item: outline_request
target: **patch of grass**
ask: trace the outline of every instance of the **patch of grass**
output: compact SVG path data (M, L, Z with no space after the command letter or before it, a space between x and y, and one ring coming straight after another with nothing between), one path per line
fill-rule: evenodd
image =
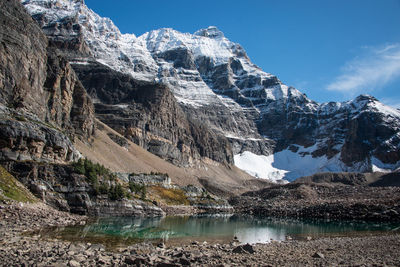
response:
M18 201L28 203L26 202L32 203L37 201L37 200L28 189L27 189L15 178L1 166L0 167L0 187L1 191L0 196L0 200L5 200L10 199Z
M63 133L63 134L67 136L67 135L62 129L55 126L47 122L37 120L32 118L32 117L21 114L14 111L11 116L18 121L25 122L30 122L38 124L58 131Z
M16 118L18 121L26 121L26 118L25 117L21 115L17 115Z
M151 186L151 191L155 194L163 201L167 204L172 205L190 205L189 201L184 193L184 191L180 189L169 188L165 188L160 186Z

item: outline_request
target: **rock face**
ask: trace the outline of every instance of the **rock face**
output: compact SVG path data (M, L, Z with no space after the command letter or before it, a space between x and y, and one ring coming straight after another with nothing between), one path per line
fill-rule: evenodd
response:
M40 28L36 25L23 8L19 6L17 1L7 0L9 1L2 1L0 15L2 19L0 33L2 46L0 52L0 70L1 104L30 111L34 113L38 113L44 119L45 112L44 98L45 92L43 85L46 79L47 44L47 40Z
M58 130L41 123L37 123L34 117L23 115L13 115L16 113L11 113L9 109L5 108L0 110L1 114L0 127L0 158L3 160L29 160L49 162L60 162L58 163L73 161L79 158L79 152L76 150L68 137Z
M94 108L91 100L78 78L66 59L58 53L59 52L55 49L51 47L48 49L47 72L47 77L44 86L49 93L47 104L48 113L46 120L58 126L72 134L76 134L85 138L90 137L94 132Z
M48 44L47 38L18 1L14 0L1 1L0 16L1 20L0 39L2 45L0 49L0 100L1 126L0 130L1 140L1 159L26 160L40 160L58 162L70 161L77 158L78 153L73 147L70 140L76 136L84 139L90 137L94 131L94 109L91 100L69 64L57 51L53 46Z
M176 164L186 165L195 164L196 160L206 157L220 162L233 163L233 155L240 157L246 151L256 155L270 157L271 168L256 175L263 178L278 179L282 178L291 179L321 171L370 171L380 169L394 170L400 166L400 111L385 106L373 97L362 95L351 101L340 103L316 103L294 88L286 86L274 75L264 72L250 61L244 49L238 44L231 42L215 27L199 30L193 34L181 33L172 29L160 29L146 33L139 37L132 34L121 34L117 27L108 19L99 17L81 1L41 0L22 0L23 4L40 25L48 37L66 56L95 101L97 117L150 151ZM313 162L309 173L302 173L303 163L295 170L292 163L275 161L282 154L289 154L299 162Z
M83 84L95 101L96 114L99 119L126 137L153 153L178 165L189 165L194 161L203 157L207 157L220 162L233 163L233 156L226 138L214 134L200 122L187 116L179 105L168 87L162 84L136 80L129 75L117 72L103 65L97 64L74 66Z
M84 175L77 174L70 165L58 164L43 164L35 162L24 162L9 161L1 163L36 196L51 206L63 211L86 215L99 216L161 216L165 214L160 208L146 202L138 200L131 200L125 199L113 201L104 196L96 194L92 185L86 180Z

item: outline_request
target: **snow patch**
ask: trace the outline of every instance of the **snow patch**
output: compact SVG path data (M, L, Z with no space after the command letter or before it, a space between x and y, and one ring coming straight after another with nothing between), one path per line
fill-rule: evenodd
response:
M128 107L131 105L126 104L117 104L113 106L123 109L129 108Z
M257 155L248 151L242 153L234 156L234 161L236 166L241 169L245 171L251 175L260 178L267 179L271 180L275 182L283 178L287 172L287 171L276 168L272 166L274 162L274 155L267 156L261 155Z
M248 141L246 140L251 141L262 141L266 139L264 137L263 139L261 138L245 137L238 136L232 133L225 133L225 137L229 139L234 139Z
M395 118L399 118L400 116L400 112L399 110L383 104L380 102L376 101L372 103L371 102L370 106L377 110L377 111L386 115L387 116L391 116Z
M306 148L296 145L292 145L300 148L296 153L287 149L268 156L258 155L248 151L235 155L234 160L235 166L258 178L268 179L275 182L281 179L291 181L304 176L307 176L322 172L368 172L372 170L374 172L390 172L397 169L400 169L400 161L394 164L385 164L375 157L371 157L370 162L366 161L353 163L353 166L348 166L340 160L341 155L340 153L329 159L325 156L319 157L313 157L309 154L304 154L304 152L311 152L319 146L316 145Z
M360 171L365 169L365 164L361 163L350 168L344 165L340 160L340 153L329 159L325 156L319 157L313 157L309 154L304 154L304 152L310 152L318 146L314 144L314 146L306 148L299 146L298 153L287 149L268 156L261 155L257 155L251 152L247 151L240 154L234 155L234 162L237 167L258 178L268 179L275 182L280 179L291 181L304 176L308 176L316 173L323 172Z
M89 65L92 64L87 61L70 61L69 63L72 65Z
M400 161L394 164L390 164L384 163L377 158L375 157L371 157L371 161L372 169L373 172L390 172L399 168L400 168Z

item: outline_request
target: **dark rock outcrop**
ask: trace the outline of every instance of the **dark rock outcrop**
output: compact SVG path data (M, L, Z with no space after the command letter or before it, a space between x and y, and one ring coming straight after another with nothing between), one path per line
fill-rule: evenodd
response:
M19 120L17 120L11 117L5 118L3 117L0 121L0 159L19 160L31 160L47 162L56 162L60 163L77 160L79 157L79 152L76 150L68 137L58 130L30 119L21 115L17 115Z
M396 171L398 172L387 173L382 175L378 180L373 182L369 184L371 186L378 187L393 186L400 187L400 172Z
M161 58L167 61L173 62L173 66L176 68L194 69L196 68L193 56L192 56L191 52L184 48L178 48L176 49L167 51L163 53L157 55L157 57Z

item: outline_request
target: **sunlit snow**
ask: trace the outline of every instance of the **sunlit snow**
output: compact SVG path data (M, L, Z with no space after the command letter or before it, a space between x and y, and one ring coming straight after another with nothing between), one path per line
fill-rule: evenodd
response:
M322 172L364 172L373 171L388 172L400 167L400 161L395 164L385 164L375 157L371 157L370 162L361 162L357 163L352 166L346 166L340 159L340 153L329 159L325 156L319 157L314 157L310 154L304 154L304 152L312 152L316 147L316 145L306 148L299 146L299 150L295 152L287 149L268 156L258 155L248 151L238 154L234 156L234 162L237 167L258 178L268 179L275 182L281 179L292 181L298 178Z
M313 158L312 155L302 155L288 150L284 150L268 156L258 155L248 151L242 153L234 156L235 165L239 168L256 177L267 179L274 181L281 179L289 180L290 181L300 177L305 176L324 171L339 171L340 168L336 158L328 160L326 156ZM306 152L305 149L297 151L300 152Z

